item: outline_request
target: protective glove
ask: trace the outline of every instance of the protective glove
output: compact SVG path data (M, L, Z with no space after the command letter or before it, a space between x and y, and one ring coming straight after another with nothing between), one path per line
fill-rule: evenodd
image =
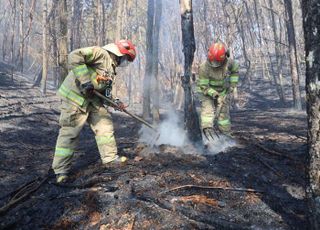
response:
M94 93L94 85L90 82L92 81L89 81L80 85L80 91L84 96L89 97L93 97Z
M114 107L115 110L122 111L126 108L127 108L124 103L120 101L121 100L117 98L113 100L115 104L116 102L117 106L118 107Z

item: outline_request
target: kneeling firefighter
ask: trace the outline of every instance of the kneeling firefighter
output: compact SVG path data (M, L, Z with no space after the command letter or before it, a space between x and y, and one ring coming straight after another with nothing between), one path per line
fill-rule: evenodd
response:
M80 132L87 121L94 133L101 159L103 164L114 164L126 162L127 158L118 156L112 120L110 115L100 98L95 95L94 90L106 95L106 97L113 99L111 95L112 83L116 75L115 71L116 67L126 66L129 62L133 62L136 56L136 50L134 45L128 40L121 40L117 42L108 44L102 47L90 47L82 48L72 51L68 56L68 62L70 71L58 91L58 95L62 98L61 113L59 121L60 127L59 134L57 139L52 167L56 176L58 183L65 182L68 178L72 157L78 142ZM124 105L121 101L116 100L117 104L120 109L124 109Z

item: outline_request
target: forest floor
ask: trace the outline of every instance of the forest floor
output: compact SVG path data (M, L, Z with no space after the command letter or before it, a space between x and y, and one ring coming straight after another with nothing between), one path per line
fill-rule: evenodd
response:
M59 128L58 122L60 101L53 90L49 90L45 97L24 78L15 75L14 82L6 73L0 73L0 229L190 229L308 229L306 217L307 211L305 196L305 170L304 165L307 148L306 143L306 114L278 106L275 98L270 95L262 95L269 92L266 88L273 87L267 82L256 83L255 93L240 93L240 98L249 98L249 102L240 109L232 111L234 135L237 141L236 146L214 155L206 155L189 146L184 148L165 145L152 149L138 143L140 125L129 117L119 112L113 114L117 140L120 154L129 157L129 164L120 168L105 167L101 165L93 134L87 125L82 132L78 149L75 155L72 173L72 183L62 186L56 186L53 177L45 178L52 162L55 144ZM8 205L21 196L16 204ZM23 197L28 191L32 192L29 196ZM3 207L9 207L6 211Z

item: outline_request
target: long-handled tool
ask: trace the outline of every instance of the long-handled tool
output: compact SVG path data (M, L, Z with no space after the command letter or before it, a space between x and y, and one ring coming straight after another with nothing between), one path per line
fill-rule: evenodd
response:
M152 125L143 119L136 115L126 110L127 109L122 109L121 111L125 112L125 113L142 123L151 129L157 134L159 134L157 128ZM106 97L100 93L98 91L94 90L94 94L110 104L114 107L117 108L119 108L118 104L116 103L112 100ZM158 140L158 137L157 138Z

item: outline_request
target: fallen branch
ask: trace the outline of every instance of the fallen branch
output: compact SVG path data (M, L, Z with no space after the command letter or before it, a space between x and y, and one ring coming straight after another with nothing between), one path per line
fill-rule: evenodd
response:
M31 182L26 185L11 198L7 204L0 208L0 216L3 215L8 212L8 210L14 206L19 202L26 198L34 192L38 190L43 183L49 178L47 176L40 180L39 184L36 184L37 180Z
M242 192L250 192L259 193L263 193L263 191L260 191L252 189L239 188L221 187L207 186L193 185L189 184L191 185L186 185L175 187L171 189L158 193L159 195L174 191L182 189L190 188L203 189L223 190L231 191Z
M140 195L135 198L138 200L152 204L156 207L168 211L172 212L177 213L191 222L198 224L204 225L202 229L222 229L220 230L226 229L230 230L234 229L238 230L245 229L249 229L249 226L246 226L246 224L239 224L223 218L221 216L217 216L207 215L202 213L198 213L196 210L183 206L176 205L164 199L159 199L144 195Z
M267 163L264 161L260 159L258 155L255 155L255 158L262 164L273 172L280 177L282 177L282 174L280 173L275 169Z

